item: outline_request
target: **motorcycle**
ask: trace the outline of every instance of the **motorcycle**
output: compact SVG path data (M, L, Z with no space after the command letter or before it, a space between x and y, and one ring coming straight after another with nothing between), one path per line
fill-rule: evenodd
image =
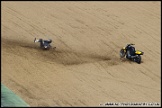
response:
M44 50L49 50L52 46L49 44L53 41L50 39L50 40L36 39L35 37L34 42L37 43L35 42L40 42L40 48L42 48ZM54 48L56 48L55 46Z
M126 58L130 60L138 63L139 65L141 62L141 58L142 60L141 55L145 54L144 53L144 52L139 50L135 50L135 55L136 57L132 59L133 58L128 58L127 53L127 49L128 48L124 47L120 50L120 58L124 58L126 55ZM136 45L134 44L127 44L130 45Z

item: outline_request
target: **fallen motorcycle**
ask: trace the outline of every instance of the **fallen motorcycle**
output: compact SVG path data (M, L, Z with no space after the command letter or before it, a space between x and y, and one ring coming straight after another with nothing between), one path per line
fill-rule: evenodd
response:
M139 65L141 62L141 58L142 60L141 56L142 54L143 56L144 52L137 50L135 50L135 57L133 58L128 58L127 51L128 50L127 47L123 47L120 51L120 58L124 58L125 57L130 60L138 63ZM132 45L136 45L134 44L127 44L127 46Z

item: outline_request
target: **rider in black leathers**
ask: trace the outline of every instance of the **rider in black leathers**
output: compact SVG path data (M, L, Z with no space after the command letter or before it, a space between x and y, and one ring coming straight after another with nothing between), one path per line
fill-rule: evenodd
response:
M35 37L34 42L37 43L35 42L40 42L40 47L43 47L45 45L51 45L49 44L53 41L50 39L49 40L37 39Z
M125 47L127 51L126 57L129 59L134 59L136 57L135 52L135 47L131 46L135 44L127 44L127 46Z

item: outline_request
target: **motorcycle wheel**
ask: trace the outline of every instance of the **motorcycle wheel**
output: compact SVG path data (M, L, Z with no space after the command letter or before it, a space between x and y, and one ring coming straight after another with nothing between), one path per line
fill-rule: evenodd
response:
M136 59L136 61L139 65L141 62L141 56L139 54Z
M121 58L125 57L126 52L125 54L124 49L121 49L120 52L120 56Z

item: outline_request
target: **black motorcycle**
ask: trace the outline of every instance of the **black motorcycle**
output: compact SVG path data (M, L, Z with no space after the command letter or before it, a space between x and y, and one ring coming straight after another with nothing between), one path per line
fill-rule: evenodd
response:
M127 51L127 47L123 47L120 51L120 57L123 58L126 56L126 58L130 60L138 63L139 65L141 62L141 58L142 60L141 56L142 54L143 56L144 52L137 50L135 50L135 57L133 58L128 58ZM134 44L127 44L127 46L132 45L136 45Z

